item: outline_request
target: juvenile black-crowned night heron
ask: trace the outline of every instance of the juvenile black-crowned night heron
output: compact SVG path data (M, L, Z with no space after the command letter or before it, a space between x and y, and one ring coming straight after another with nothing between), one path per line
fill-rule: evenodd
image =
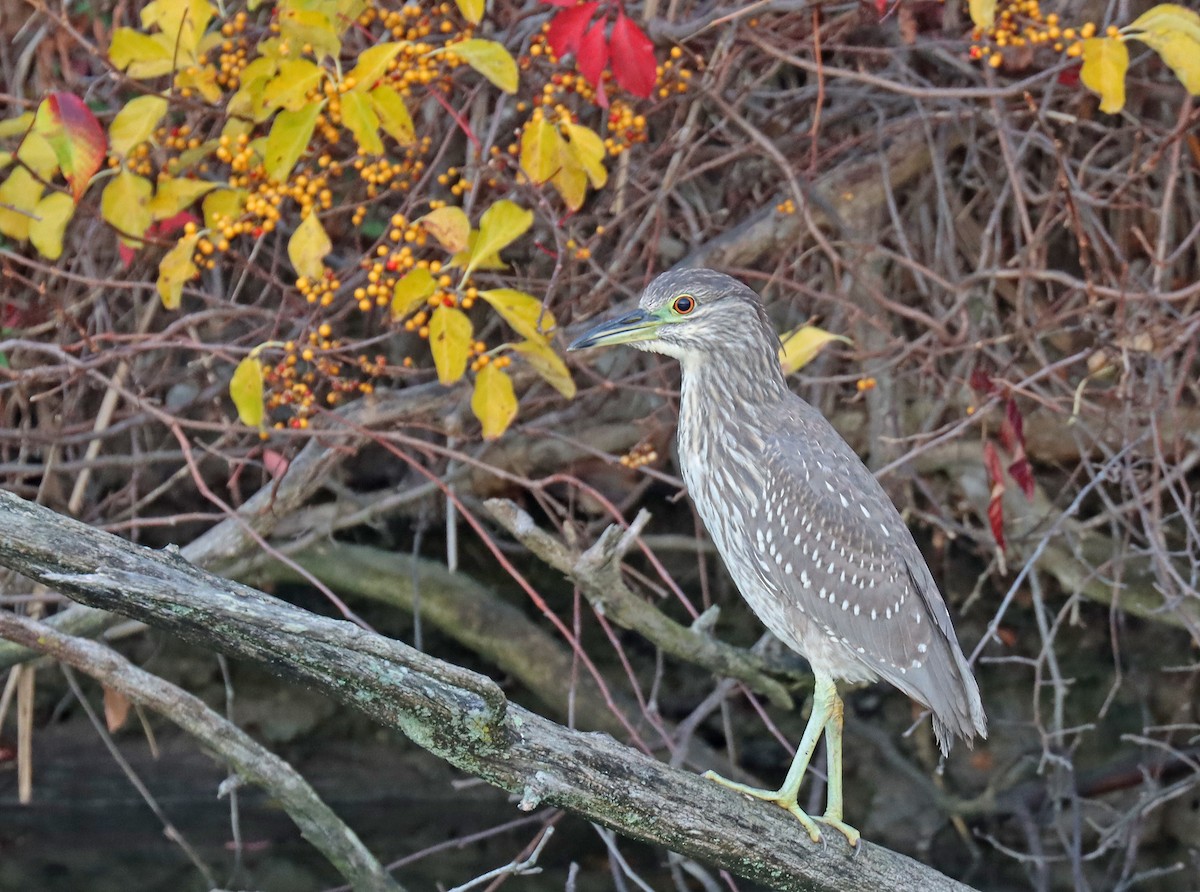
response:
M626 343L678 359L683 370L677 450L687 488L734 581L749 605L771 632L809 661L816 681L811 715L786 779L778 790L762 790L729 781L710 772L707 776L742 793L779 804L799 819L815 842L822 838L815 820L837 829L855 846L860 834L843 821L841 750L843 709L835 681L866 682L882 677L931 711L934 731L944 754L957 734L970 743L976 734L986 737L986 719L973 673L959 646L945 602L907 526L874 476L819 412L788 389L778 358L779 341L756 294L737 280L710 270L693 269L663 273L647 287L636 311L596 327L571 344L570 349ZM822 818L812 819L798 806L798 790L822 732L827 736L827 808Z

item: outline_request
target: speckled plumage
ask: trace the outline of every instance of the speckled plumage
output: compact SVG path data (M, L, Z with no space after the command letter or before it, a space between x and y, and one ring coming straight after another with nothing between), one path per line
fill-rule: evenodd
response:
M740 592L763 623L783 642L810 660L822 711L815 710L784 787L768 793L723 781L739 791L780 803L802 820L815 840L820 832L796 803L796 791L822 729L831 740L830 803L824 819L856 843L858 833L841 821L841 710L833 680L868 681L882 677L931 710L935 732L944 753L956 737L986 736L986 721L977 685L955 636L948 610L924 559L892 501L861 460L819 412L788 389L778 361L779 342L757 295L739 281L711 270L681 270L660 275L645 290L637 312L596 328L573 346L620 343L678 358L683 371L678 442L680 462L688 491ZM695 302L678 313L680 296Z

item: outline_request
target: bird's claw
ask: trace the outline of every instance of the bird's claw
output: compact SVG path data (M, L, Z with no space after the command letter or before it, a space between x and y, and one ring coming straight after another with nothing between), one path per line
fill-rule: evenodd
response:
M834 817L827 814L813 819L841 833L847 840L851 847L858 848L861 837L859 831L855 828L847 824L838 817Z
M815 821L826 819L820 818L814 819L799 807L794 796L789 796L782 790L766 790L731 781L711 770L705 772L703 777L735 791L754 798L779 805L799 820L813 843L822 842L822 834ZM827 823L844 833L850 831L857 841L857 832L838 821Z

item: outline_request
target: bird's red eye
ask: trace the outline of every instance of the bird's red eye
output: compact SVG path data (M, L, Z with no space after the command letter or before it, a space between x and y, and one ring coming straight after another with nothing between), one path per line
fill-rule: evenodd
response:
M696 301L690 295L682 295L675 298L672 306L674 311L680 315L685 315L689 314L695 309Z

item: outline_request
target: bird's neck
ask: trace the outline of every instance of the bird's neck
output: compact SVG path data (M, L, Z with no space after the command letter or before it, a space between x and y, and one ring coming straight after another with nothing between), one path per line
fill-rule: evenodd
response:
M711 361L702 354L691 355L681 360L682 371L681 394L681 416L701 425L729 425L743 422L768 424L777 416L780 405L790 394L777 356L760 348L756 350L732 350Z

